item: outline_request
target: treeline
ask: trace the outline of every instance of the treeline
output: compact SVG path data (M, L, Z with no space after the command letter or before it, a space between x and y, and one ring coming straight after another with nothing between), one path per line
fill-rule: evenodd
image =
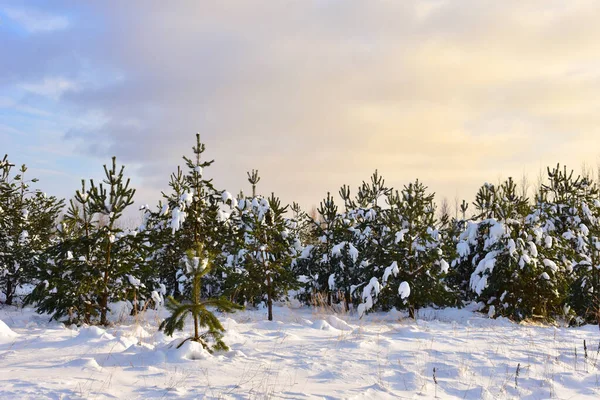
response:
M256 193L260 178L257 171L247 173L252 195L230 193L216 188L203 172L214 162L203 159L205 148L197 135L191 158L184 157L185 164L171 175L169 189L155 207L142 206L143 222L137 229L124 229L118 220L133 202L134 190L113 157L102 182L85 181L66 206L64 201L31 188L24 165L18 172L5 156L0 165L0 302L14 303L16 290L29 284L32 289L22 301L61 321L107 324L110 304L128 300L134 312L166 302L174 315L162 324L169 332L181 326L187 312L193 315L196 329L192 340L202 341L197 326L208 326L209 335L219 348L222 328L205 308L211 305L230 311L242 305L266 306L269 320L273 318L273 302L293 296L307 305L324 302L363 314L375 310L402 309L414 316L417 309L428 306L460 306L475 300L489 316L505 316L515 320L536 319L547 321L563 318L575 324L599 320L600 262L600 196L595 183L562 167L548 168L547 176L529 200L511 178L497 185L485 184L479 189L471 206L463 201L457 216L437 212L434 195L418 179L399 190L387 186L377 172L354 192L345 184L339 191L338 201L329 192L313 216L303 212L297 204L285 205L273 194L266 196Z

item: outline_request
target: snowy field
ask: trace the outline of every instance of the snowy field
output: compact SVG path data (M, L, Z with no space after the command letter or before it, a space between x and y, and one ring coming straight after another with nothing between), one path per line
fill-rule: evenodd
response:
M276 307L274 322L265 321L264 311L244 311L221 317L227 330L225 338L231 352L210 355L197 344L188 342L179 350L174 347L181 339L167 337L156 329L161 317L153 310L136 318L113 314L114 326L104 329L93 327L70 328L58 323L51 323L31 310L6 307L0 310L0 399L36 399L115 398L138 399L166 398L281 399L395 399L399 398L504 399L596 399L600 397L599 350L600 333L596 325L573 329L515 324L503 319L493 320L467 310L423 310L416 322L397 312L369 314L361 320L352 315L335 314L322 310Z

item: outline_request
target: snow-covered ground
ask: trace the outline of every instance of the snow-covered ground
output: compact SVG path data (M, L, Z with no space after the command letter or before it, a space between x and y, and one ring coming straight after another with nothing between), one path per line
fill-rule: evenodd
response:
M396 312L370 314L359 320L356 316L335 314L323 310L276 307L274 322L265 321L265 311L246 311L220 316L227 330L225 338L231 352L210 355L198 345L188 342L178 350L174 346L184 334L173 339L156 330L161 316L150 310L138 318L113 316L118 322L106 329L95 327L70 328L58 323L51 323L31 310L6 307L0 310L0 399L136 398L205 398L244 399L248 398L311 399L364 398L371 399L406 398L443 398L600 399L599 349L600 333L596 325L573 329L515 324L503 319L492 320L468 310L424 310L416 322Z

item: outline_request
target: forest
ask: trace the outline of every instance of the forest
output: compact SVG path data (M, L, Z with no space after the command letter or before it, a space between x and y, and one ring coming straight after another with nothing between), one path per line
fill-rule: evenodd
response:
M194 321L191 339L215 350L228 348L222 340L223 327L211 310L232 312L243 307L265 309L267 320L275 319L273 303L294 300L308 307L322 305L363 316L376 310L405 310L412 318L421 307L459 307L476 302L478 311L492 318L502 316L517 321L564 322L573 326L599 321L600 198L597 185L589 175L577 175L565 166L550 167L531 197L511 178L497 184L483 183L471 204L463 201L452 216L446 203L440 211L433 193L418 179L399 189L388 187L377 171L355 190L344 184L336 195L327 193L315 212L308 213L295 203L285 206L275 194L263 195L257 170L248 171L249 192L235 195L217 187L204 173L214 162L204 158L205 147L198 134L190 156L183 156L183 165L170 175L169 189L155 206L141 206L141 225L134 228L121 223L124 211L132 206L135 190L116 159L104 167L105 178L101 182L85 181L69 201L48 195L38 188L38 179L29 177L26 166L17 168L7 154L0 163L0 301L7 305L28 305L56 320L74 324L109 325L108 314L112 303L128 302L132 314L164 305L172 313L159 325L168 335L183 327L188 314Z

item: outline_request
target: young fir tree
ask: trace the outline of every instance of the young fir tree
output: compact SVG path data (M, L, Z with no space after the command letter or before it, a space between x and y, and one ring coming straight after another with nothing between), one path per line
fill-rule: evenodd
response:
M497 188L484 187L479 193L478 199L484 198L483 193L493 192L493 201L476 203L478 209L486 218L472 224L467 230L469 239L459 243L459 252L463 251L471 257L476 268L471 277L471 288L489 315L504 315L519 321L525 318L552 319L559 313L565 292L564 276L557 257L556 248L552 250L552 233L553 227L546 209L550 208L545 195L538 193L533 209L511 178ZM486 212L482 212L484 203L488 206Z
M288 291L298 287L297 280L294 269L295 265L294 260L301 249L298 237L293 234L294 223L285 217L288 206L283 207L279 199L272 194L268 199L258 195L252 198L240 198L237 207L232 210L231 221L237 225L236 231L239 239L231 250L235 266L230 274L231 281L235 282L235 298L239 301L251 302L254 306L263 301L267 305L268 320L273 320L273 302L281 297L286 296ZM256 170L248 174L249 180L253 187L253 193L256 193L255 186L259 178Z
M289 251L291 259L291 268L294 272L294 297L299 300L306 299L302 286L307 280L305 276L301 276L301 268L302 261L301 257L303 253L308 246L307 243L315 243L314 233L307 214L303 211L298 203L293 202L290 209L292 215L285 219L287 232L283 234L288 236L286 239L290 246Z
M37 311L41 313L51 313L53 319L60 319L66 315L71 322L108 324L109 305L113 302L123 300L143 301L151 289L142 283L149 280L142 275L148 272L145 263L151 249L146 237L137 231L122 228L118 220L132 203L135 190L129 187L130 181L124 177L124 166L117 170L116 159L113 156L111 168L104 166L105 178L98 186L91 179L89 189L82 182L82 189L77 192L60 226L59 241L46 252L38 268L40 283L26 300L38 305Z
M478 256L479 261L471 279L471 288L477 295L477 299L484 303L490 316L497 315L508 316L518 320L530 317L539 317L546 318L546 309L534 293L539 292L550 293L553 289L545 265L540 262L535 233L539 227L529 216L530 210L529 202L519 191L513 180L510 178L493 191L495 199L487 219L480 221L478 229L479 239L483 244L482 253Z
M201 280L211 269L211 255L199 241L194 248L189 250L185 258L185 274L191 278L191 290L189 300L181 303L170 295L165 306L173 313L161 323L159 329L164 330L167 335L172 336L175 330L183 330L186 318L190 313L193 319L194 334L182 341L177 347L181 347L187 340L198 342L207 350L211 352L217 350L229 350L228 346L222 340L225 329L214 314L207 307L215 307L225 312L231 312L242 307L223 298L217 298L201 300ZM204 333L200 333L200 328L208 328Z
M192 314L194 325L194 335L185 340L199 341L208 351L227 349L221 338L224 329L216 317L207 307L214 306L226 312L230 312L241 307L223 298L202 300L203 285L202 281L209 276L217 264L222 262L223 240L219 235L223 233L223 225L219 206L221 199L221 194L215 191L211 181L203 178L203 169L211 165L214 161L203 161L201 157L205 150L205 145L201 143L199 135L196 134L196 144L193 148L194 159L184 157L188 171L186 176L179 172L172 177L171 186L175 192L175 196L165 196L172 210L170 224L172 239L177 244L169 249L169 254L161 253L154 259L160 263L173 262L177 268L163 264L161 268L166 268L169 274L177 273L177 280L185 285L181 293L182 301L169 296L166 307L173 313L159 325L168 335L172 335L174 331L183 329L187 315ZM200 327L209 328L205 333L200 334ZM177 256L177 250L183 251ZM212 350L209 341L213 341ZM185 246L190 246L183 252Z
M193 245L193 239L189 229L180 228L179 224L185 225L187 211L182 211L186 206L185 200L191 198L189 194L190 190L182 171L179 166L176 172L171 175L169 185L172 191L168 195L163 192L163 198L154 211L144 205L144 229L148 234L156 248L150 263L156 271L160 284L164 286L165 294L180 300L184 286L180 280L185 281L182 267L184 263L182 255ZM177 216L177 220L172 219Z
M353 302L352 296L361 280L363 263L367 261L364 254L358 250L364 248L361 245L365 238L355 234L360 231L359 222L361 215L360 209L355 202L350 196L350 190L348 186L344 185L339 192L340 196L344 201L345 211L337 216L338 222L333 233L334 243L328 256L330 260L328 275L329 273L328 284L329 290L334 293L334 298L344 306L344 310L348 311Z
M294 201L290 207L292 214L288 221L290 233L295 241L301 246L301 252L306 247L305 243L314 242L315 235L313 226L307 213L301 209L301 206Z
M565 316L565 304L569 290L569 275L566 270L572 269L571 262L565 263L566 255L573 252L567 249L568 243L562 236L558 235L554 223L557 208L549 199L549 195L542 186L536 193L532 212L527 218L527 223L533 230L532 239L536 246L538 253L537 259L540 268L543 268L546 273L547 281L545 285L535 288L524 294L524 298L535 297L539 315L545 316L546 320Z
M186 165L185 171L178 167L177 172L172 174L169 185L172 191L167 194L163 193L163 200L155 212L147 211L146 228L159 249L154 253L152 263L158 272L168 294L176 298L189 297L193 279L186 275L184 257L187 251L199 243L213 254L213 268L203 276L201 290L203 296L214 296L223 292L222 279L224 260L222 255L227 229L221 208L224 204L224 192L217 191L212 184L212 179L205 179L205 169L213 164L214 160L207 161L202 158L206 148L200 139L200 135L196 133L196 143L193 147L193 158L183 157Z
M332 259L330 256L332 248L337 241L336 234L339 221L338 214L338 207L330 193L327 193L327 197L321 201L317 211L317 215L313 217L307 215L307 230L311 233L314 238L313 240L306 240L306 244L296 261L302 289L302 299L308 304L317 304L322 296L326 297L328 306L332 304L333 291L329 289L329 279L332 269Z
M576 261L577 263L574 267L574 282L570 290L569 303L576 313L586 322L594 322L600 325L600 222L598 218L600 214L600 204L597 187L586 180L583 185L583 192L576 206L579 211L580 224L575 232L577 243L575 248L577 253Z
M385 307L407 308L410 316L414 318L416 309L431 305L444 306L450 299L452 294L445 282L445 278L450 268L444 257L441 238L437 225L434 194L428 194L425 186L417 180L404 187L401 193L390 193L388 197L389 210L387 214L389 231L387 239L390 264L384 269L379 288L373 280L371 286L376 295L380 292L379 296L381 304Z
M470 278L474 268L470 260L461 258L457 250L457 246L466 230L469 225L469 221L466 216L468 208L468 203L463 200L461 204L457 206L457 211L456 216L443 218L440 222L440 230L443 239L442 250L445 257L452 260L450 269L447 278L448 285L456 292L455 305L461 306L466 302L472 299L472 293L469 288Z
M38 179L26 180L25 175L27 169L24 164L17 174L12 177L11 172L13 165L9 162L7 154L0 162L0 292L6 304L13 304L16 289L26 283L35 283L36 277L34 273L35 266L43 250L50 245L53 237L55 221L63 205L63 201L39 191L30 189L30 183L35 183Z
M350 200L350 190L345 186L340 190L340 194L345 204L345 212L340 216L342 229L339 236L345 239L342 245L336 245L332 251L333 258L337 252L339 261L334 283L338 287L343 288L345 302L346 306L351 302L356 305L362 301L367 301L367 309L370 309L372 305L370 293L369 279L378 274L383 265L387 265L389 255L386 239L390 230L386 225L385 211L380 207L380 202L392 191L385 184L384 179L375 171L371 178L370 182L363 181L354 200ZM363 288L361 296L359 288Z
M38 313L52 314L52 319L59 320L68 315L67 323L91 323L92 315L97 316L97 309L92 306L95 302L89 276L93 275L91 265L91 235L93 214L89 208L88 196L85 187L85 181L82 181L82 191L77 191L74 198L70 200L69 206L58 227L56 243L44 252L37 269L36 275L40 282L26 298L26 304L36 303ZM73 257L74 253L81 256Z
M548 246L541 251L549 260L553 261L564 274L566 283L569 287L564 311L575 312L578 323L600 320L597 313L600 308L599 296L600 286L599 267L600 263L598 238L600 234L597 217L600 211L597 186L583 176L574 177L574 172L558 166L553 169L548 168L548 182L542 186L541 192L542 198L548 205L538 212L548 227Z
M486 182L478 191L473 205L475 209L475 213L467 220L466 213L468 209L468 204L464 200L461 206L461 214L464 225L461 233L459 234L456 246L456 258L452 261L453 271L449 277L449 281L455 284L462 296L463 301L471 301L475 299L477 295L471 287L471 280L473 273L480 262L487 254L485 238L489 228L490 223L495 222L495 211L497 207L496 203L497 199L495 186Z
M344 185L340 190L340 195L344 201L345 211L341 212L329 192L317 210L318 214L316 219L310 218L309 227L315 238L312 244L307 245L302 252L298 260L298 265L305 280L304 285L304 291L310 294L309 298L312 303L318 304L322 295L326 296L327 305L342 304L347 311L351 304L360 302L360 297L356 291L365 279L368 251L363 251L371 237L371 232L367 222L376 215L373 210L363 209L350 196L350 189Z
M104 217L106 221L105 226L98 226L97 234L99 235L98 248L93 250L99 250L97 260L101 279L95 284L99 286L99 300L100 324L107 325L108 306L110 302L125 298L128 291L137 288L139 279L134 274L139 264L144 262L145 257L140 255L151 249L141 249L146 243L137 238L137 231L128 232L124 231L117 222L127 207L132 206L135 189L129 187L130 180L124 178L124 165L117 171L116 158L113 156L110 170L105 164L104 169L106 178L97 186L91 179L89 195L91 211L99 216Z

